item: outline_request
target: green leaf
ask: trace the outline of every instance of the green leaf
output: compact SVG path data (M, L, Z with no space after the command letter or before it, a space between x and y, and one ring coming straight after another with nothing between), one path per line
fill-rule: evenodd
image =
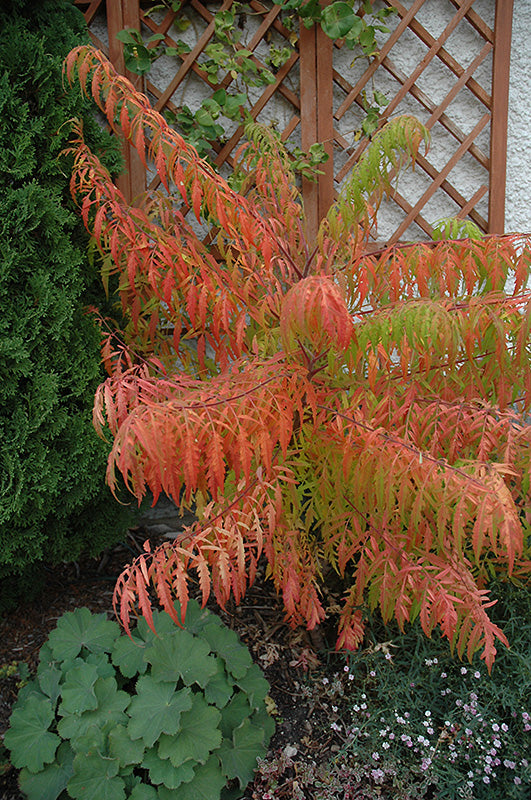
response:
M206 607L202 608L196 600L191 599L187 606L184 624L186 631L192 634L199 634L207 624L215 624L219 627L224 627L220 618L216 615L210 612ZM175 604L175 608L179 618L182 620L182 614L178 600Z
M53 656L56 660L63 661L75 658L80 652L83 646L94 653L111 651L115 640L120 634L120 629L116 623L106 619L105 613L93 615L88 608L83 607L73 612L68 612L60 618L55 629L51 632L48 640Z
M258 709L264 701L269 689L269 685L258 665L252 664L245 676L235 681L237 686L239 686L248 697L249 702L253 708Z
M155 784L164 784L168 789L177 789L181 784L189 782L194 776L195 772L196 762L191 759L178 767L173 766L169 759L161 759L153 749L146 752L142 766L148 769L150 780Z
M263 706L251 715L250 720L254 727L258 728L263 731L264 737L264 744L267 746L275 731L275 722L272 716L267 711L266 707Z
M80 714L87 710L92 710L96 708L98 703L94 690L94 686L99 676L96 666L82 662L68 673L62 689L62 701L58 709L59 715L64 716L71 714Z
M112 756L117 758L121 766L126 766L132 764L137 764L141 763L143 758L145 749L142 739L132 740L127 728L123 725L117 725L110 731L108 736L109 742L109 751Z
M208 703L216 705L218 708L222 708L228 703L232 696L234 691L232 682L229 682L225 668L223 658L216 658L217 672L209 681L205 688L204 692L205 698Z
M60 685L63 674L61 670L54 666L50 666L46 668L37 670L37 681L43 693L50 698L54 710L61 692Z
M110 721L116 724L125 723L129 720L123 712L130 702L130 697L127 693L117 690L116 680L111 677L108 678L98 678L94 686L94 690L98 703L97 709L86 711L80 715L73 714L65 717L58 722L58 732L65 739L71 739L74 750L76 739L86 733L92 725L100 729Z
M264 744L264 732L250 723L247 718L233 733L233 741L224 740L217 754L221 762L225 774L230 778L237 778L242 789L252 780L257 764L257 758L264 755L266 751Z
M75 756L73 764L74 773L67 786L68 793L73 798L81 800L125 800L124 780L117 775L119 767L118 760L114 758L107 758L96 754L87 756L82 754Z
M222 732L223 738L232 738L232 734L234 729L240 726L245 719L250 717L252 713L251 707L244 693L239 691L232 699L228 705L222 709L221 714L222 718L220 727Z
M197 767L192 781L188 783L183 784L179 787L178 800L219 800L220 793L226 782L226 777L222 774L218 760L214 755L205 765ZM162 786L158 790L159 800L176 800L176 793Z
M140 37L139 32L133 29L125 29L119 31L115 34L115 38L119 40L120 42L128 44L136 44L141 41Z
M180 677L187 686L197 682L203 689L211 676L217 672L215 659L209 656L210 649L206 642L196 638L186 631L179 631L171 636L165 636L153 642L153 646L146 651L145 658L152 665L151 674L154 680L176 682Z
M30 773L26 768L22 769L19 776L19 785L22 792L27 796L28 800L56 800L65 789L73 771L72 765L74 757L74 753L67 742L62 742L58 749L54 762L35 774Z
M95 724L90 725L82 734L76 735L75 740L70 740L76 754L90 755L97 754L105 749L107 742L107 733L113 723L108 723L102 727Z
M139 784L133 788L129 797L129 800L158 800L159 796L155 788L146 784Z
M202 763L206 762L211 751L220 746L222 735L218 726L221 719L221 714L216 708L209 706L200 695L194 695L191 709L181 715L181 726L178 736L161 735L158 752L161 758L169 758L174 766L179 766L189 759Z
M208 127L214 125L214 120L211 114L205 108L200 107L195 115L196 122L203 127Z
M146 643L138 636L133 633L132 638L125 636L120 636L116 641L111 656L113 664L118 667L124 677L131 678L138 674L143 675L147 669L147 663L144 658L144 654L146 649Z
M389 104L389 100L386 95L376 89L373 94L374 101L378 106L383 107L387 106Z
M43 769L44 764L51 763L54 759L56 751L61 740L58 736L48 730L55 717L50 699L33 695L29 695L23 706L16 704L10 719L10 726L4 737L4 744L11 752L11 763L18 768L26 767L31 773L36 773Z
M150 71L152 62L150 51L144 45L136 45L132 46L128 46L124 51L124 60L126 68L135 73L141 75L145 74Z
M176 692L174 684L164 683L157 681L151 676L142 676L137 683L137 694L132 700L128 712L131 718L128 725L128 732L132 739L142 738L147 747L152 747L156 740L160 738L161 733L174 734L179 730L181 723L181 713L192 708L191 690L187 688Z
M333 39L339 39L344 37L353 31L359 25L361 31L362 21L360 18L346 2L334 2L322 10L321 26L326 35Z
M201 638L205 639L209 644L211 650L221 656L225 662L228 670L235 678L243 678L253 663L248 650L241 642L235 632L225 627L210 624L205 626L201 633Z
M109 657L106 653L103 652L99 653L89 653L85 659L85 663L93 665L96 667L99 677L107 678L116 676L116 671L110 662Z
M142 639L146 642L152 643L167 634L174 634L180 630L172 618L165 612L159 612L156 608L153 612L153 625L157 634L155 634L148 625L144 617L139 618L135 632ZM189 114L191 119L193 118L190 111L187 107L183 107L182 111L186 110Z

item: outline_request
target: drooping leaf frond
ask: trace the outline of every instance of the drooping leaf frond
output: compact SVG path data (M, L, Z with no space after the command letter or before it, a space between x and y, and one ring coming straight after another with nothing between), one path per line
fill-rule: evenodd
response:
M198 509L198 521L176 541L142 554L120 577L115 592L116 608L126 628L137 607L150 621L150 588L170 614L175 595L186 609L191 574L197 578L205 603L211 591L222 606L231 595L239 601L256 576L258 559L264 555L290 624L316 625L329 613L320 586L328 569L333 567L347 584L339 614L337 647L353 648L361 644L365 610L378 607L386 621L394 617L401 626L418 617L428 636L437 625L460 656L480 650L490 669L504 633L489 620L490 597L484 583L489 570L529 573L525 542L531 526L531 343L530 240L526 237L495 237L394 246L368 256L362 245L382 195L390 191L396 172L415 158L427 134L411 117L392 121L377 134L312 243L304 240L304 212L283 147L274 132L252 126L240 163L247 176L241 194L232 189L93 48L78 48L67 58L66 75L92 94L116 131L122 131L144 157L151 158L167 192L143 197L138 208L129 207L77 130L72 147L75 157L72 191L102 259L102 277L109 289L117 280L126 326L107 335L103 353L111 375L95 395L94 420L98 432L113 436L107 479L114 488L118 470L139 501L148 489ZM188 209L213 228L208 247L185 220Z
M429 134L416 118L409 116L401 116L387 122L381 130L375 134L366 150L343 185L339 198L328 213L326 224L348 230L361 225L368 231L381 200L385 194L390 194L393 188L392 180L409 163L414 163L421 144L429 145Z

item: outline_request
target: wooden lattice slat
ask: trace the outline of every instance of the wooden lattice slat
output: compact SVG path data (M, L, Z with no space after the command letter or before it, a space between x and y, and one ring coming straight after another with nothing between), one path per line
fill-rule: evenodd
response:
M481 229L488 232L499 225L499 219L486 219L473 208L485 194L489 175L465 197L450 181L449 176L461 158L469 152L487 171L490 167L489 158L476 143L477 136L494 120L492 95L473 77L476 71L493 49L496 38L492 30L472 9L474 0L452 3L457 10L436 39L416 17L427 0L418 0L408 9L396 0L386 2L397 10L401 21L382 48L379 55L351 89L335 113L336 121L340 120L360 97L377 71L383 69L395 79L398 88L381 117L386 119L398 111L402 102L409 92L431 115L423 122L430 131L439 123L457 140L458 145L443 167L436 169L427 158L420 158L419 165L432 180L429 189L412 205L397 192L394 197L396 204L406 212L403 220L389 237L389 241L395 241L404 235L412 222L416 222L425 234L431 235L431 226L420 212L439 189L443 191L457 207L454 216L470 216ZM465 68L448 51L444 45L460 24L470 24L485 42L475 57ZM452 119L449 107L458 94L466 89L485 106L485 112L467 136ZM434 59L438 59L456 78L451 88L439 103L434 103L418 85L419 79ZM390 58L391 51L400 44L400 39L406 29L413 33L428 50L409 76L403 73ZM336 180L340 182L360 157L367 145L366 139L352 152L336 175ZM497 169L505 171L505 164L501 159ZM507 94L508 76L505 85L505 103ZM503 57L493 63L504 64ZM503 15L507 21L506 8Z
M469 217L485 232L503 232L509 64L512 10L512 0L497 0L494 27L478 13L476 0L449 0L444 5L446 16L440 32L431 30L430 13L442 7L440 0L380 0L384 5L395 8L396 16L392 31L380 44L380 52L363 71L344 69L345 53L341 41L333 45L318 26L309 30L301 26L300 37L291 57L275 74L275 83L254 93L251 115L267 123L281 106L283 119L279 129L284 140L294 136L306 150L316 141L322 142L330 156L317 183L303 182L310 236L338 192L344 178L369 144L365 137L356 143L352 130L359 126L364 115L365 96L374 81L384 83L390 104L383 110L382 121L414 106L434 137L430 153L417 159L424 185L412 190L409 184L393 194L392 205L401 216L384 238L388 240L431 236L434 204L452 209L451 216ZM200 29L190 52L175 59L176 69L163 86L150 75L142 85L159 111L179 111L179 103L191 101L176 97L190 82L211 92L232 85L232 76L224 76L216 87L211 85L201 64L203 51L213 37L215 11L200 0L184 0L183 10L193 15ZM136 0L76 0L90 25L106 5L111 58L122 72L121 46L114 38L119 27L140 27L144 34L163 33L166 46L175 46L174 12L162 13L154 20ZM253 33L244 36L241 44L251 51L257 67L263 66L260 54L262 43L273 35L290 42L291 34L282 24L279 5L251 0L253 15L258 20ZM216 166L229 170L243 134L242 126L232 129L224 141L212 143ZM439 68L447 85L443 98L435 99L425 77ZM452 46L452 38L464 31L478 48L462 57ZM403 48L418 47L419 57L413 69L405 69L400 61ZM473 177L463 186L459 168L465 158L473 160ZM470 99L470 119L454 114L454 107L467 95ZM139 170L128 155L130 178L137 191L141 183ZM215 10L231 9L234 0L224 0ZM486 70L485 63L492 57L492 70ZM158 180L152 177L150 189L158 186Z

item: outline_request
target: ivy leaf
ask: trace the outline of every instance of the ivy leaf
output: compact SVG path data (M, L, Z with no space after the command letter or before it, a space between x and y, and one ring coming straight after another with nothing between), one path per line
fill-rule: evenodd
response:
M104 613L93 615L88 608L83 607L73 612L68 612L60 618L55 629L51 632L48 640L54 659L61 661L75 658L80 652L83 646L94 653L111 651L115 640L120 636L120 629L116 623L107 619Z
M220 768L218 759L214 756L204 765L196 768L193 781L180 785L178 795L179 800L219 800L221 790L226 785L226 778L222 773ZM159 800L175 800L175 792L161 785L158 790Z
M348 34L352 35L357 26L361 30L363 22L360 18L346 2L334 2L322 10L321 26L326 35L333 39L339 39L344 37Z
M155 784L162 784L171 789L175 789L188 782L194 777L196 764L192 759L177 767L174 766L169 759L161 759L154 749L146 751L144 759L141 766L148 769L151 782Z
M227 669L236 679L243 678L253 663L249 652L246 648L241 646L241 643L236 633L227 628L209 624L201 632L201 638L205 639L210 645L210 649L222 657L225 662Z
M138 674L143 675L147 668L147 663L144 658L144 654L146 649L146 642L133 634L132 638L126 636L122 636L117 639L111 656L113 664L118 667L123 676L127 678L131 678Z
M162 733L175 735L181 726L181 713L192 708L191 689L182 689L176 693L174 684L162 683L149 676L142 676L137 683L137 694L132 700L128 712L131 718L128 725L128 732L132 739L142 738L147 747L152 747Z
M221 714L216 708L209 706L200 695L194 695L191 709L181 715L181 724L178 736L168 736L163 734L160 739L158 752L161 758L169 758L173 765L178 767L189 759L202 763L206 762L211 751L220 746L222 738L218 725L221 719Z
M57 748L61 741L59 737L48 729L55 717L51 702L48 698L30 695L23 706L16 705L10 719L10 726L4 737L4 744L11 752L11 762L16 768L26 767L31 773L36 773L43 769L44 764L51 763L54 759Z
M87 755L79 754L74 759L73 765L74 773L67 786L68 795L77 800L125 800L125 783L118 775L119 764L117 759L104 757L98 754Z
M65 789L73 771L73 765L74 754L68 742L62 742L58 749L54 762L35 774L30 773L28 769L22 769L19 776L19 785L22 792L27 796L28 800L56 800Z
M94 685L99 676L96 666L83 662L69 672L68 673L62 689L62 701L58 710L59 715L64 716L71 714L80 714L87 710L92 710L96 708L98 703L94 690Z
M228 778L237 778L242 789L251 781L257 765L257 758L261 748L265 752L263 731L253 725L247 718L233 733L233 741L224 740L217 754L221 762L224 771Z
M116 725L109 733L109 749L110 755L117 758L121 766L126 766L132 764L137 764L141 763L143 758L145 749L142 739L133 740L124 725Z
M145 659L152 665L151 674L154 680L175 682L181 678L187 687L195 682L204 688L209 679L217 671L215 659L209 656L210 649L207 643L194 637L186 631L179 631L176 635L164 637L156 640L146 652Z

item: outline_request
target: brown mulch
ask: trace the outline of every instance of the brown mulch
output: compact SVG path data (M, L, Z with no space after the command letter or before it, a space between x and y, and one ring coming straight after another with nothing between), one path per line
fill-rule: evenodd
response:
M262 668L271 686L270 695L275 705L276 731L269 747L269 754L280 754L285 747L295 747L298 753L311 761L321 761L338 749L326 720L326 710L313 703L311 709L301 697L300 687L312 670L322 666L316 645L327 647L323 638L317 641L304 630L293 631L285 624L283 608L270 581L265 580L263 569L239 607L231 603L224 612L213 602L208 604L230 628L234 629L249 648L253 658ZM142 549L143 542L149 537L153 548L162 541L169 528L174 527L169 520L149 520L129 532L126 540L103 554L100 558L82 560L73 564L62 564L49 570L46 587L41 596L0 618L0 667L16 662L25 662L32 673L36 669L40 648L62 613L85 605L94 612L106 612L112 616L112 598L115 580L121 571ZM0 677L0 738L6 730L12 706L17 696L17 677ZM24 800L18 789L16 770L0 758L0 800ZM252 783L244 795L249 799L263 796L254 792Z

